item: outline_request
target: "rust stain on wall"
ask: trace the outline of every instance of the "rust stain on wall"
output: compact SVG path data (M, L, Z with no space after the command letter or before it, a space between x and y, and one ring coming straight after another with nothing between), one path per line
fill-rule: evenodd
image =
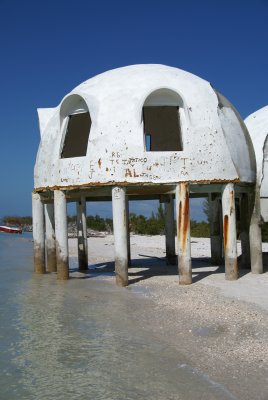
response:
M101 168L101 163L102 165L101 161L101 158L99 158L98 161L98 167Z

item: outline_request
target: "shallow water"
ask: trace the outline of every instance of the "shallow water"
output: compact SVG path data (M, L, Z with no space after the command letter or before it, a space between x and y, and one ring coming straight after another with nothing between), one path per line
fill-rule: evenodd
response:
M26 234L20 236L0 234L0 344L1 348L0 369L0 400L27 399L27 400L68 399L132 400L149 399L155 400L188 399L209 400L236 398L223 387L212 381L200 371L194 370L176 349L164 340L159 333L152 317L153 310L151 298L135 292L135 288L125 289L117 288L107 280L94 277L83 279L75 278L65 282L57 282L55 273L41 276L32 274L32 242L30 236Z

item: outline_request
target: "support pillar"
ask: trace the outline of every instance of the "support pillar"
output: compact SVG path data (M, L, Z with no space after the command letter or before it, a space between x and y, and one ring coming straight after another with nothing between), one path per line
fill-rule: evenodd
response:
M42 203L40 195L37 193L32 193L32 208L33 230L34 254L34 272L41 274L45 274L45 241L44 218L44 207Z
M116 284L119 286L128 286L128 255L127 232L126 209L126 197L125 188L119 187L114 187L112 190L112 198L113 220L114 239L115 255L115 264Z
M190 231L190 223L189 200L189 191L187 183L179 183L176 188L176 198L177 220L177 229L178 251L178 259L179 279L179 283L183 285L191 284L192 282L191 250Z
M234 280L238 279L238 273L237 252L236 229L236 217L235 202L235 198L234 183L229 183L224 185L222 193L222 203L223 225L224 244L225 266L225 280Z
M165 233L166 251L166 255L167 263L173 265L175 265L177 260L176 258L175 243L175 237L174 216L174 206L173 195L168 195L165 204Z
M46 233L45 235L46 239L45 244L46 242L46 268L48 272L55 272L57 271L56 250L55 231L54 214L54 204L45 204L45 223Z
M212 265L220 265L222 262L222 239L221 220L221 216L220 203L218 199L215 194L209 194L209 214L210 232L211 254L211 261Z
M78 266L79 270L87 270L88 268L88 254L87 237L86 214L86 200L84 196L82 196L80 200L76 203L77 215L77 232L78 238L77 236L78 244Z
M263 273L263 268L262 245L261 221L260 204L260 189L257 183L256 185L255 193L250 194L250 203L251 215L249 235L250 237L250 244L251 266L251 273L258 274Z
M131 266L131 252L130 235L129 217L129 200L127 194L126 196L126 217L127 235L127 241L128 259L128 266Z
M248 200L249 202L248 196L245 192L241 195L240 204L240 233L241 245L242 255L241 259L242 265L245 268L250 268L250 250L249 229L249 224L250 220L249 215L249 207Z
M69 268L68 245L67 215L66 199L64 191L59 190L54 190L54 204L55 222L56 244L57 268L57 278L61 280L65 280L69 278Z

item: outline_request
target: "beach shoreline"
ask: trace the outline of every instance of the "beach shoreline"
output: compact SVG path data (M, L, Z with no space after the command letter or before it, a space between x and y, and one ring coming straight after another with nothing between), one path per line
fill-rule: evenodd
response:
M152 301L152 312L147 318L151 320L148 326L154 326L154 334L171 344L185 356L186 363L179 367L191 369L193 374L202 374L214 384L224 385L237 399L268 399L268 271L261 275L252 275L249 270L240 270L240 279L236 281L225 281L223 266L211 266L209 259L210 252L209 239L192 238L193 284L188 286L182 286L178 284L177 266L170 266L165 264L165 236L151 236L131 235L131 254L132 264L129 270L129 285L127 289L140 296L149 297ZM100 234L97 236L88 238L89 260L89 274L96 279L104 279L115 286L113 255L113 235ZM75 239L69 239L69 252L73 265L77 265L77 243ZM74 279L82 274L75 267L70 274ZM267 244L264 244L263 252L268 251ZM238 254L241 246L238 242Z

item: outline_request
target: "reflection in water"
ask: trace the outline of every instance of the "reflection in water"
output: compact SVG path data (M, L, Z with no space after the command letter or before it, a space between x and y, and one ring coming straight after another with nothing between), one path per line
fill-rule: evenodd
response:
M118 289L108 282L97 279L74 279L67 282L57 282L55 274L36 276L31 273L31 242L17 240L12 243L12 251L3 257L6 246L0 254L1 288L8 303L1 307L1 336L5 351L1 359L2 375L0 383L3 389L1 396L2 400L19 399L109 399L113 400L158 399L234 399L229 393L195 373L191 369L177 367L185 362L177 351L153 333L157 327L151 321L152 305L150 300L128 290ZM18 256L14 257L14 245Z

